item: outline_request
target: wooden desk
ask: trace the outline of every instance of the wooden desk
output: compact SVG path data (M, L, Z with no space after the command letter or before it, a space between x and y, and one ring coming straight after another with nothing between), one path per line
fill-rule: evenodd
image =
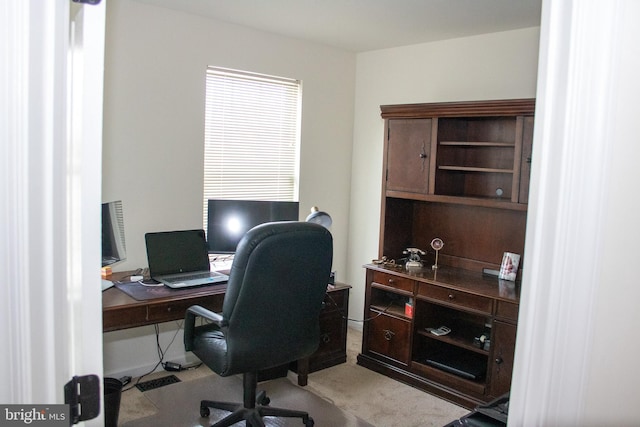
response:
M194 288L187 294L140 301L134 299L114 286L103 292L103 331L106 332L184 319L187 308L193 305L200 305L214 312L221 312L227 285L216 285ZM349 285L338 284L328 290L320 320L321 328L321 341L319 349L309 358L292 363L292 369L298 373L298 384L302 386L307 384L308 373L341 363L346 362L346 332L348 312ZM131 272L114 273L113 281L128 276Z
M184 319L187 308L193 305L200 305L212 311L218 312L222 311L222 305L227 285L218 285L193 289L193 294L158 298L152 300L138 301L116 288L115 286L103 292L103 331L106 332Z

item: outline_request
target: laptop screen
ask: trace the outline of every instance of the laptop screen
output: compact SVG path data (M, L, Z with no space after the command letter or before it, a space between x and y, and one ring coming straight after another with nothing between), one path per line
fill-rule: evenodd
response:
M204 230L185 230L181 231L157 232L145 234L147 253L149 268L152 277L155 276L197 271L208 271L210 268L205 235Z

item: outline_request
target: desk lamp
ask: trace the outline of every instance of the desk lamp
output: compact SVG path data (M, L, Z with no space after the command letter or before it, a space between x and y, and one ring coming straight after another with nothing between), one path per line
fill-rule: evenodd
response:
M311 208L311 212L306 218L306 222L316 223L328 229L332 226L332 220L331 216L327 213L323 211L319 211L318 206L314 206Z

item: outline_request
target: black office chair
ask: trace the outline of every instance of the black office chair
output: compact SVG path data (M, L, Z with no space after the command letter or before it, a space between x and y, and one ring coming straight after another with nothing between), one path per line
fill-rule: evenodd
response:
M184 339L186 351L191 351L212 370L223 377L243 373L244 404L203 400L200 405L200 416L209 417L211 407L233 412L211 427L229 426L246 419L246 425L255 427L264 426L263 417L268 416L301 418L307 427L314 425L313 419L306 412L270 407L265 392L256 394L258 371L276 367L310 356L317 348L320 340L319 317L332 265L332 237L329 231L320 225L302 222L276 222L260 225L247 232L238 245L230 274L221 315L198 306L188 308L185 321ZM200 326L194 325L196 317L204 318L213 323Z

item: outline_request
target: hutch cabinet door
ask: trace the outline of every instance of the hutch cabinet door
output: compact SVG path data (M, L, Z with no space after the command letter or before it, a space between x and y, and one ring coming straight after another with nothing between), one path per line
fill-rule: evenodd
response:
M523 140L522 147L522 154L520 174L519 203L526 204L528 203L529 188L531 167L534 120L533 116L526 116L524 120Z
M432 126L432 119L390 119L387 123L387 167L386 190L426 194L429 194L429 175L431 158Z
M511 324L500 321L494 321L493 326L493 337L492 341L493 351L493 359L491 365L491 382L489 390L490 397L498 397L509 391L510 387L513 368L515 342L516 340L516 326Z

